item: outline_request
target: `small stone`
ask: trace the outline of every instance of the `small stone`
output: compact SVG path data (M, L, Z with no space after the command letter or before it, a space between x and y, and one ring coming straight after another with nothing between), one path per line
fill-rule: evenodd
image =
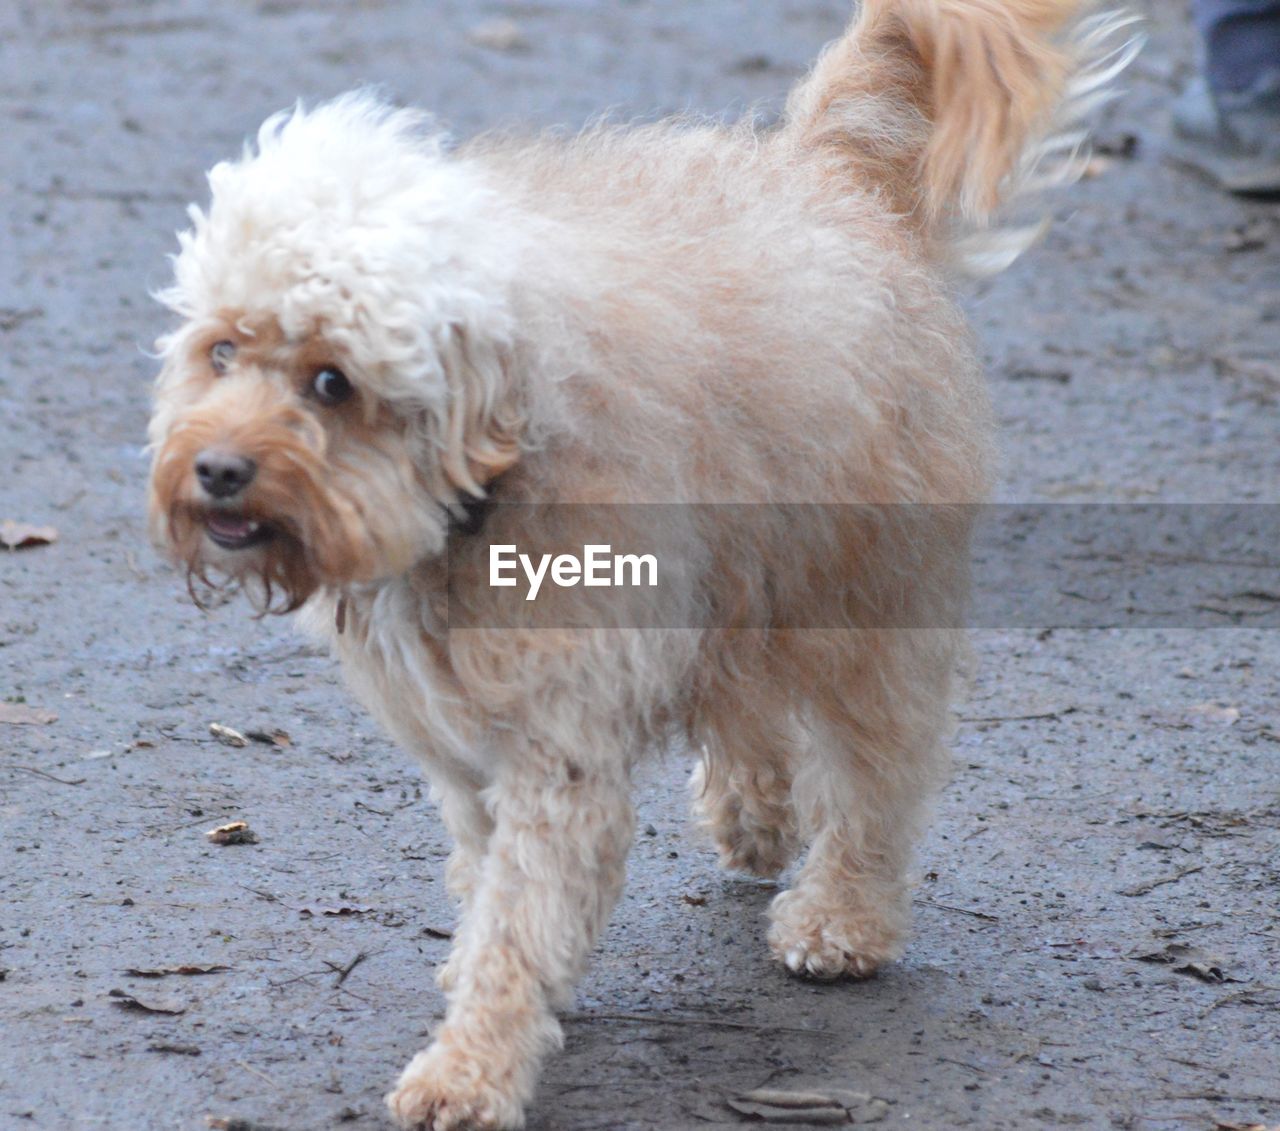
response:
M211 723L208 728L211 735L221 743L234 748L243 748L247 746L249 740L241 733L233 728L217 723Z
M210 842L222 846L252 844L257 843L258 837L245 821L236 821L218 827L208 831L205 835Z

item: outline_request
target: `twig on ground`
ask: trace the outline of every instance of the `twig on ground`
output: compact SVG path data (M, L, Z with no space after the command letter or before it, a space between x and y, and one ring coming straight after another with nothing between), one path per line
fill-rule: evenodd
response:
M12 765L9 768L29 773L61 784L73 786L83 784L87 779L83 778L75 779L65 779L36 768L23 765Z
M258 1077L270 1085L274 1089L280 1091L280 1086L278 1082L264 1072L255 1068L242 1060L237 1060L232 1063Z
M1075 713L1079 708L1075 706L1069 706L1062 709L1035 713L1008 715L976 716L976 717L959 716L957 721L964 723L995 723L1017 721L1056 720L1064 716Z
M343 966L327 960L323 960L337 976L334 987L340 987L355 968L368 957L368 952L360 951L348 963Z
M981 1067L964 1061L943 1056L935 1058L940 1061L962 1067L978 1074L988 1076L992 1074L990 1070Z
M1138 896L1146 894L1158 887L1174 883L1191 874L1197 873L1203 870L1203 865L1192 865L1180 870L1176 874L1123 889L1118 889L1116 893L1126 896Z
M1201 1020L1220 1007L1232 1004L1243 1004L1275 1007L1276 1001L1257 1000L1255 995L1280 992L1280 986L1261 985L1252 987L1223 996L1217 999L1201 1012L1199 1016Z
M985 921L996 922L1000 921L998 916L987 913L922 898L914 898L913 903L971 916Z

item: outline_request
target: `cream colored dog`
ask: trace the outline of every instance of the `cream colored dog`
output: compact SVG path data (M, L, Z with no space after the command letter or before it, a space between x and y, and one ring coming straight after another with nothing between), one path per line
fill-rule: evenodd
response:
M986 494L991 426L984 383L946 278L963 259L998 267L1028 240L983 227L1002 200L1038 181L1069 177L1073 135L1061 135L1128 56L1092 61L1121 20L1080 17L1075 0L865 0L851 27L793 92L777 128L675 122L633 129L595 128L572 140L478 141L449 152L416 115L361 93L271 117L243 158L213 168L209 210L194 209L164 302L185 321L161 342L150 508L155 535L196 578L211 570L240 580L263 609L294 610L331 642L355 691L425 768L456 846L447 875L463 911L451 957L440 973L449 1009L432 1045L410 1061L388 1103L405 1128L519 1128L543 1059L562 1039L553 1010L566 1001L620 890L632 829L628 774L644 753L678 735L702 754L695 795L726 866L772 877L808 849L791 886L772 903L768 945L789 971L822 978L864 977L900 953L908 927L909 852L948 765L943 743L965 591L969 508L897 506L978 502ZM563 628L495 623L496 592L473 547L495 542L537 547L545 531L513 502L606 504L559 514L557 538L599 543L598 528L573 528L576 513L626 526L627 503L768 505L673 508L646 529L675 585L680 631L631 628L634 600L584 588L554 590Z

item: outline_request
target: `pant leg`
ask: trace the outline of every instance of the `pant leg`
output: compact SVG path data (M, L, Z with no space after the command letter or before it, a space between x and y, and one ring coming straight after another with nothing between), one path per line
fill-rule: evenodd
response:
M1247 91L1258 85L1269 70L1280 74L1280 0L1192 0L1193 17L1205 44L1207 80L1214 93Z

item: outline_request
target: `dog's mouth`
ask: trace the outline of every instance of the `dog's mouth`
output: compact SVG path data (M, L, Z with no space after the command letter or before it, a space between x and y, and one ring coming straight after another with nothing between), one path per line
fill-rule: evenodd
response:
M212 542L226 550L243 550L263 544L275 537L275 529L271 526L231 512L215 511L205 515L205 531Z

